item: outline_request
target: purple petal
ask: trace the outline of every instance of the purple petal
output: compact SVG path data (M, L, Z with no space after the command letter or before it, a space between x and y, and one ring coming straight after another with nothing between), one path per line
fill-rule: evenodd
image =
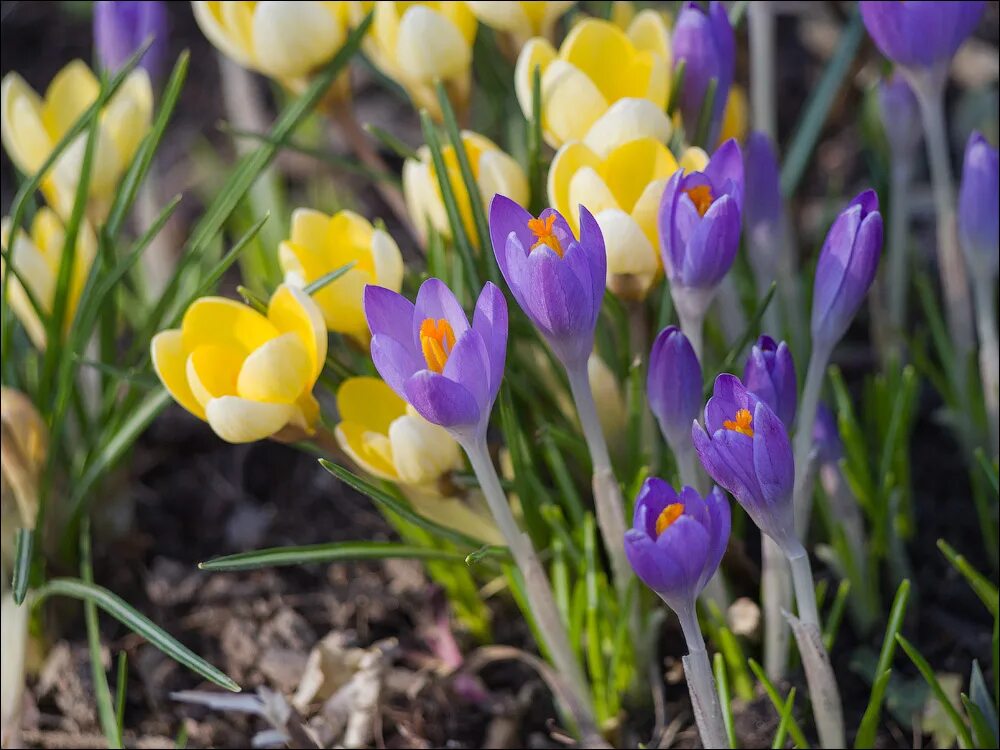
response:
M405 398L416 410L422 416L430 422L451 429L464 429L478 427L482 418L482 414L474 396L465 386L446 377L428 370L421 370L410 377L405 386Z
M664 555L651 537L637 529L629 529L625 535L624 542L626 557L638 577L650 588L659 593L676 591L684 585L683 571L672 556Z
M441 374L450 380L463 385L474 397L481 411L486 412L492 405L490 386L490 362L486 345L481 335L473 329L469 329L457 338Z
M779 524L791 519L791 515L795 468L791 445L785 427L775 414L764 403L758 403L754 413L753 466L761 491L762 497L772 509L771 514ZM775 533L783 530L778 527L773 530L761 529L776 538ZM788 527L784 531L791 531Z
M586 251L589 261L592 288L594 312L593 316L595 323L603 300L607 271L606 246L602 231L598 223L590 211L582 205L579 207L580 225L580 243Z
M401 344L415 357L420 350L419 342L414 350L412 332L413 326L414 304L400 294L380 286L366 285L363 295L363 305L366 318L372 335L385 337L394 339Z
M728 195L724 195L714 201L695 228L687 243L680 279L683 286L692 288L709 289L718 285L731 267L738 249L740 228L740 214L736 200Z
M633 519L633 527L644 530L651 538L656 538L655 523L659 516L667 505L677 502L677 494L669 483L658 477L647 477L636 497Z
M411 352L404 344L387 334L376 334L371 340L371 356L376 369L384 381L401 397L406 399L405 386L408 379L416 372L424 367L424 362Z
M472 327L479 333L486 345L489 361L489 390L491 394L491 403L496 397L503 377L505 362L508 333L508 315L507 304L503 294L493 283L487 281L477 301Z
M717 431L723 429L723 422L727 420L735 420L736 413L742 409L748 409L752 412L755 399L737 377L728 373L722 373L716 377L713 388L713 395L705 406L705 425L709 432L713 434Z
M505 195L496 194L491 201L489 212L489 227L494 253L502 274L509 285L511 285L507 256L509 239L512 234L518 238L521 254L525 255L533 243L533 234L528 228L528 222L533 218L531 214L517 203Z
M716 190L731 196L736 203L737 210L742 211L743 201L744 171L743 156L738 143L735 139L729 139L718 148L709 161L705 168L704 172Z

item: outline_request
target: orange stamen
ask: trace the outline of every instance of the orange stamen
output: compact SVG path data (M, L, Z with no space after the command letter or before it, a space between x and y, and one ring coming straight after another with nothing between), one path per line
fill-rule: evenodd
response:
M551 213L546 219L538 218L534 218L529 220L527 225L529 229L537 238L531 248L532 251L542 245L546 245L556 253L560 258L563 257L564 251L558 238L553 231L556 215Z
M673 503L666 506L657 518L655 525L656 536L658 537L678 519L683 513L684 509L684 505L680 503Z
M437 373L441 373L455 344L455 335L450 323L445 319L436 320L428 318L421 323L420 332L420 340L422 352L429 370Z
M752 417L751 412L747 409L741 409L737 411L735 421L731 420L725 420L722 426L726 429L738 432L749 437L753 437L754 431L751 425L752 421Z
M714 199L711 189L708 185L698 185L686 191L685 191L693 203L700 216L704 216L707 211L712 204Z

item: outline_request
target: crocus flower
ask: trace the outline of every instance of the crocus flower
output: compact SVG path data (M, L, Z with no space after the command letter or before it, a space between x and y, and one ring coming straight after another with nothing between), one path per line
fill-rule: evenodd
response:
M669 33L663 17L655 11L645 10L636 15L625 32L609 21L588 18L575 25L557 51L546 39L536 37L523 46L515 70L515 91L525 117L532 117L534 70L540 68L543 136L554 149L571 140L581 140L603 155L613 147L633 138L651 135L664 142L670 135L671 127L664 111L669 91L670 50Z
M625 549L629 562L640 579L653 590L677 613L693 609L696 599L718 568L729 539L731 520L729 502L716 486L704 498L692 487L685 487L678 493L665 481L654 476L646 479L636 498L633 525L625 534Z
M720 2L712 1L706 11L699 2L685 2L674 26L672 40L675 68L683 60L685 64L683 86L680 95L680 108L685 126L689 134L693 134L697 126L709 83L714 78L717 83L707 143L715 143L734 75L735 57L735 37L725 6Z
M151 37L152 43L140 62L154 81L161 74L167 51L168 25L166 3L157 0L135 1L99 0L93 6L93 28L96 53L102 67L112 73L116 71Z
M998 248L1000 244L1000 230L998 226L998 150L992 147L981 133L973 132L966 146L958 208L958 220L961 237L968 264L974 273L985 273L996 277L998 270Z
M661 331L654 342L650 355L647 379L647 396L650 408L658 421L663 435L672 448L690 440L691 422L697 418L702 402L702 369L693 349L686 336L676 326L670 326Z
M762 132L755 131L748 136L744 152L744 171L746 179L746 190L743 215L749 258L758 282L758 288L765 287L776 279L780 257L782 210L782 199L780 189L780 172L777 154L770 138Z
M891 153L897 158L912 160L920 143L922 135L921 116L917 100L911 87L904 77L898 71L889 76L880 80L876 88L876 95L880 118Z
M790 544L797 544L793 520L794 461L791 446L785 426L767 404L752 393L733 375L721 374L715 379L713 395L705 406L703 428L697 421L692 424L692 440L703 467L712 479L734 496L761 531L783 548Z
M606 257L602 232L593 215L584 207L580 207L580 236L578 241L561 213L547 208L537 219L505 195L496 195L490 207L490 233L498 265L515 299L565 366L572 370L584 367L593 348L595 327L603 299L606 271Z
M777 343L769 336L762 334L752 348L744 369L743 382L748 390L769 406L784 424L787 429L791 429L795 418L797 402L797 383L795 366L790 349L784 341Z
M421 285L415 304L389 289L368 285L364 294L365 312L372 335L371 352L376 369L390 387L428 421L445 428L460 441L478 439L483 436L502 380L507 343L507 308L503 295L495 285L487 283L480 294L471 326L465 313L449 288L440 279L430 278Z
M878 199L874 190L866 190L853 199L835 220L828 233L821 251L815 274L812 315L812 333L814 347L818 350L830 350L845 333L874 279L882 249L883 229L882 217L878 210Z
M511 34L518 46L522 45L530 38L536 36L551 38L555 22L575 4L574 0L549 0L542 2L521 2L505 1L469 2L465 3L481 23L497 30Z
M0 454L0 478L3 494L3 524L0 542L0 557L5 570L12 569L15 555L15 529L20 528L35 529L38 514L39 488L48 460L49 436L48 428L32 401L23 392L2 385L0 389L0 421L3 431L4 449ZM5 643L5 658L9 656L9 644ZM4 621L9 614L4 610Z
M245 304L219 297L198 298L185 313L180 328L161 332L151 342L152 363L160 380L178 403L199 418L206 420L219 437L231 443L250 442L266 438L297 439L312 433L320 409L311 391L323 368L327 349L327 334L320 309L303 290L281 284L272 296L265 315Z
M548 172L548 197L551 206L565 216L573 232L579 229L579 205L585 205L592 212L605 237L607 257L607 287L623 299L644 299L661 272L660 243L657 231L657 211L668 179L681 168L693 171L704 167L708 160L701 149L687 149L679 165L670 150L656 137L647 136L625 142L602 156L585 142L569 141L559 149Z
M813 432L813 443L818 451L820 461L824 463L836 463L844 456L843 444L840 435L836 417L825 403L820 402L817 409Z
M348 272L316 291L311 297L321 310L328 330L343 333L367 347L369 334L362 303L364 289L367 284L377 284L397 292L401 287L404 269L399 247L387 232L376 228L366 219L352 211L342 210L331 216L309 209L300 208L293 211L290 237L279 245L279 261L287 283L301 287L317 281L327 274L349 263L355 264Z
M46 348L46 325L38 316L30 301L29 292L46 315L52 312L60 269L64 261L65 230L62 223L50 208L42 207L36 212L29 232L17 231L13 249L8 246L11 226L9 218L4 218L0 235L3 246L20 275L11 273L7 279L7 301L37 349ZM68 330L72 322L96 253L97 243L95 233L85 221L79 228L64 320L64 329ZM0 266L6 276L6 263L0 259ZM21 283L22 278L27 287L27 292Z
M27 175L34 175L50 155L57 144L85 111L98 99L101 84L85 63L77 59L67 65L52 79L42 99L17 73L7 73L0 85L0 114L2 139L5 150L18 170ZM150 127L153 104L152 89L149 76L144 69L135 69L128 77L102 112L89 185L88 214L95 222L103 220L122 176ZM82 132L61 155L43 181L42 189L48 203L62 219L67 219L72 209L88 136Z
M529 188L527 178L520 164L488 138L470 131L462 131L461 139L486 210L494 195L499 193L510 196L521 204L529 201ZM406 159L402 171L403 191L410 218L419 233L426 233L428 223L445 238L450 237L452 232L429 148L423 145L417 152L418 159ZM449 144L442 147L442 154L447 168L448 180L454 194L466 232L474 237L475 227L470 198L466 190L454 148Z
M983 13L985 2L978 1L940 2L892 2L864 1L859 4L863 20L868 32L881 52L892 61L913 68L930 68L949 61L963 42L975 29Z

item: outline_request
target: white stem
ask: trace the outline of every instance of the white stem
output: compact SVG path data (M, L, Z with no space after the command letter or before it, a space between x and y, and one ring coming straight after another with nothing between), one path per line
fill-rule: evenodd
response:
M1000 365L1000 348L998 344L997 322L994 307L995 294L993 276L985 269L981 272L974 274L975 301L979 342L979 360L981 377L989 425L991 445L993 456L997 456L1000 439L1000 406L998 406L998 387L1000 387L1000 374L997 369Z
M775 18L771 2L752 2L747 7L749 33L752 121L755 129L764 133L775 141L777 134L776 127L775 68Z
M805 624L819 624L818 613L810 561L806 549L796 540L786 543L785 552L791 571L797 610L799 620Z
M888 239L888 300L890 352L899 355L901 348L900 343L904 329L909 281L909 194L912 169L912 164L907 155L894 154L890 174L890 197Z
M727 274L720 283L719 288L721 292L717 297L716 303L720 320L727 346L733 346L743 334L747 326L746 316L741 304L738 291L735 284L733 275Z
M792 583L789 569L783 550L769 537L762 534L762 561L761 598L763 603L764 651L764 665L766 673L772 681L784 679L788 664L790 632L783 613L790 610L792 602Z
M813 445L813 430L825 373L831 352L833 346L821 346L817 344L812 350L809 362L798 413L794 447L795 475L795 485L793 499L797 535L802 539L807 531L811 512L813 475L808 469L809 458Z
M693 289L672 285L671 293L681 330L688 339L699 361L702 361L703 337L703 329L705 316L716 289L708 290Z
M514 518L484 440L476 437L462 443L495 520L524 579L527 598L540 635L544 640L555 667L564 677L576 696L587 717L592 720L592 703L584 673L570 645L565 625L560 616L548 578L538 558L530 538L519 528Z
M685 611L678 611L677 613L689 652L683 660L684 669L697 725L703 746L707 748L726 748L730 747L712 670L704 639L693 607Z

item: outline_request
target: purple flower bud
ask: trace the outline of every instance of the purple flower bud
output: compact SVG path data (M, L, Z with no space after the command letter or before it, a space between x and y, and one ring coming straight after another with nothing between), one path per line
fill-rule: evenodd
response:
M664 265L673 291L678 288L710 292L719 284L732 265L739 243L744 190L744 177L742 155L738 143L732 138L720 146L702 172L683 173L680 169L670 178L661 200L658 222Z
M846 331L868 291L876 272L883 244L883 223L878 208L878 198L873 190L866 190L857 196L838 216L829 230L820 254L815 274L812 315L812 333L814 346L833 347Z
M686 63L680 99L680 107L684 124L689 134L693 133L697 125L710 79L716 78L717 85L707 143L717 143L718 132L734 75L735 61L735 38L726 10L722 3L712 1L707 12L699 2L685 2L674 27L671 44L675 68L682 59Z
M869 34L882 53L891 60L904 66L928 68L950 60L962 43L976 28L984 10L985 2L898 2L864 1L859 3L863 20Z
M503 295L495 285L487 283L480 294L471 327L465 313L450 289L440 279L430 278L421 285L415 303L388 289L371 285L364 290L364 310L372 334L371 355L376 368L385 382L428 421L445 428L461 441L483 436L503 377L508 329L507 307Z
M676 326L669 326L659 333L653 345L650 355L647 379L647 394L650 408L657 419L664 437L672 448L682 441L689 439L691 422L697 418L702 402L702 370L696 354L686 336Z
M676 612L693 609L697 597L717 570L727 545L730 533L731 515L729 504L723 493L716 487L703 498L692 487L684 487L679 494L663 479L651 477L646 479L636 499L632 529L627 531L624 538L626 555L637 576L653 590Z
M705 428L695 421L692 426L692 438L701 463L711 478L734 496L761 531L783 548L795 538L793 511L794 460L791 445L784 424L764 402L746 389L739 379L730 374L719 374L714 385L714 392L705 407Z
M580 206L580 239L575 237L562 215L552 209L546 209L537 219L507 196L496 194L490 204L490 232L497 263L516 301L567 368L584 367L593 348L595 327L603 298L606 279L606 251L601 229L586 207Z
M880 119L884 129L890 150L896 159L913 159L922 136L921 116L918 103L911 87L899 72L895 72L889 77L881 79L878 84L876 90Z
M992 147L980 132L973 132L966 146L958 208L958 221L963 246L969 265L973 271L997 275L1000 250L1000 230L998 226L998 150Z
M813 430L813 438L814 446L818 449L819 459L822 463L836 463L843 457L844 451L835 415L824 403L819 402Z
M745 365L743 381L747 389L770 407L784 424L787 429L791 429L795 416L797 404L797 383L795 367L791 352L784 340L779 344L767 335L762 335L753 347Z
M98 0L93 7L93 29L96 54L102 68L112 73L118 70L127 60L151 36L154 41L139 64L149 72L150 77L155 80L162 71L166 55L168 39L168 27L166 3L158 1L120 1Z
M749 257L757 276L770 282L776 278L781 244L782 198L780 190L780 173L777 155L771 139L762 132L754 131L748 136L744 153L746 188L744 207L744 226L746 231Z

